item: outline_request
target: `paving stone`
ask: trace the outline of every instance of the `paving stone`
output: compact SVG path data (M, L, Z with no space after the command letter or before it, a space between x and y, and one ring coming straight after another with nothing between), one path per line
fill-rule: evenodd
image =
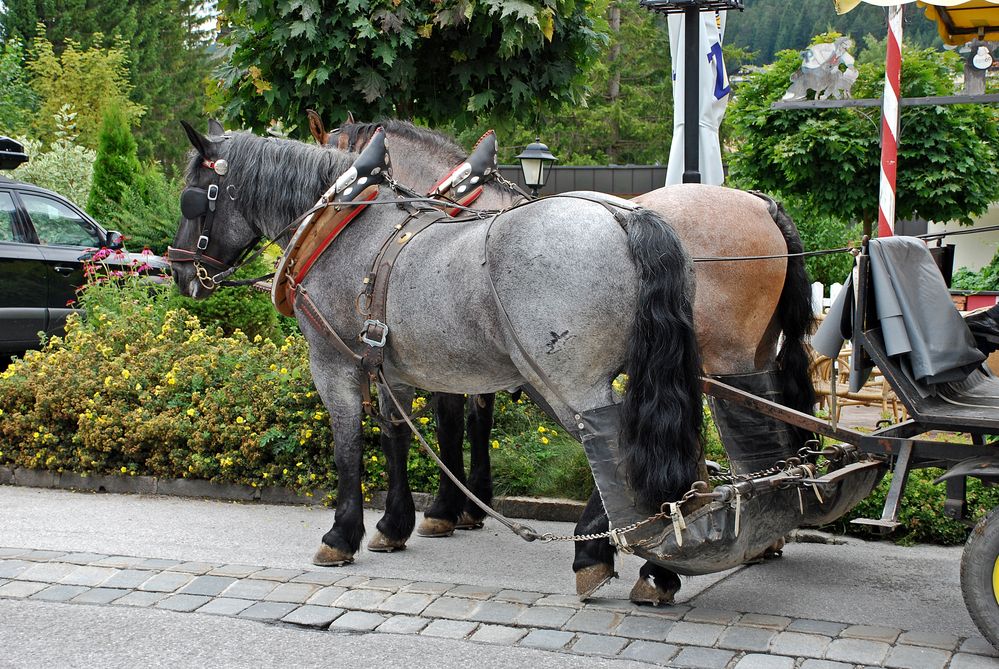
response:
M347 590L334 604L339 607L349 609L374 610L384 601L392 594L386 591L357 589L355 590Z
M134 589L149 579L153 574L153 572L143 570L123 569L118 571L101 584L102 587L109 588Z
M713 646L718 640L725 628L721 625L689 622L685 620L674 623L665 640L671 643L700 646Z
M563 607L532 606L525 611L517 618L516 623L526 627L560 628L575 614L577 610Z
M291 579L290 582L297 583L309 583L321 586L329 586L344 578L339 574L334 571L308 571Z
M765 652L769 651L771 641L776 635L775 630L747 627L738 625L728 627L722 634L718 642L718 647L727 649L754 652Z
M699 669L723 669L736 656L733 652L708 648L689 647L682 649L678 655L670 662L670 666L677 667L687 667Z
M483 586L463 585L458 585L447 592L448 597L456 597L483 600L489 599L501 591L501 588Z
M827 660L815 659L806 659L799 669L853 669L855 665Z
M204 613L216 615L235 616L256 602L251 600L223 597L213 599L197 610L198 613Z
M843 630L840 634L840 637L845 638L864 639L874 641L878 641L890 644L894 643L901 633L899 629L878 626L860 625L852 625Z
M110 567L84 566L79 566L57 582L61 584L72 585L82 585L92 587L98 586L118 572L118 570Z
M170 571L179 572L196 575L202 575L217 568L219 565L213 563L201 562L183 562L166 568Z
M952 654L943 650L922 647L903 645L897 645L890 650L884 665L888 667L902 669L943 669Z
M108 558L107 554L100 554L85 552L80 552L78 553L71 553L60 558L60 561L73 564L84 565L88 565ZM2 549L0 549L0 557L2 557Z
M388 578L372 578L356 587L367 589L383 590L391 592L396 592L410 583L408 580Z
M423 630L431 621L426 618L414 616L396 615L389 618L374 631L381 633L406 634L416 634Z
M21 559L33 561L45 561L54 560L62 557L67 554L63 551L41 550L30 550L21 554Z
M610 634L624 618L623 614L610 611L584 609L576 613L564 626L566 630L599 634Z
M442 594L455 587L455 584L423 581L413 582L401 588L401 592L409 592L436 595Z
M519 628L502 625L497 625L483 624L474 632L470 638L471 641L486 643L505 645L513 645L528 633L528 630Z
M832 637L836 637L847 625L833 622L803 619L794 620L788 627L786 631L810 634L817 634Z
M362 611L348 611L334 620L329 629L333 631L371 631L378 627L385 622L386 618L384 616L373 613Z
M336 619L344 613L343 609L333 607L307 605L300 606L281 619L283 622L312 627L318 627L327 628Z
M0 578L15 578L19 575L35 565L35 563L21 560L4 560L0 562Z
M624 614L629 614L645 608L626 599L606 598L597 597L588 599L585 604L584 608L588 610L596 610L609 611Z
M627 639L623 638L597 634L588 634L584 633L578 635L578 637L571 647L572 651L580 654L613 656L620 652L629 642Z
M278 585L272 581L249 579L242 579L235 582L227 588L221 594L225 597L258 600L262 599L272 590Z
M740 615L735 612L717 609L703 608L692 608L684 615L683 620L687 622L698 623L705 623L721 625L727 625L733 623Z
M827 659L871 665L879 665L883 663L891 646L886 642L847 638L848 639L836 639L831 642L826 652Z
M309 598L306 603L311 605L324 606L330 606L341 596L347 591L345 588L334 586L328 586L320 589Z
M677 654L679 649L676 645L640 640L631 642L620 654L620 657L655 664L664 664Z
M166 594L158 592L152 592L134 591L114 601L114 605L123 605L139 607L148 607L152 606L157 602L164 598Z
M231 585L236 582L237 578L220 576L202 575L195 578L180 590L178 594L204 595L213 597L219 595L227 588Z
M492 598L497 601L504 601L529 605L533 604L546 595L542 593L506 589L499 592Z
M281 583L264 598L265 601L279 601L300 604L304 604L321 586L305 583Z
M137 568L155 570L162 570L182 564L182 561L169 559L155 558L148 558L142 560L134 565Z
M15 548L4 547L0 547L0 560L16 557L28 551L27 549Z
M73 598L71 603L90 604L108 604L126 595L130 591L122 589L98 587L90 589Z
M478 607L478 601L468 599L445 597L440 597L429 605L423 612L423 616L431 618L444 618L464 620L468 618Z
M554 630L539 629L529 631L529 633L518 643L522 646L545 650L559 650L564 648L566 644L573 639L575 635L573 633Z
M83 593L90 589L85 586L71 585L52 585L31 596L30 599L54 602L66 602Z
M469 619L487 623L504 624L512 624L520 614L527 610L528 607L522 604L498 601L484 601L478 607L469 617Z
M999 665L994 658L978 655L959 653L952 656L949 669L995 669Z
M48 587L48 584L44 583L25 581L12 581L0 587L0 597L13 598L26 598Z
M131 569L144 561L144 558L125 556L110 556L92 563L93 565L113 567L123 569Z
M298 607L294 604L279 602L257 602L237 615L241 618L248 618L258 620L279 620Z
M578 609L583 608L584 603L579 601L577 596L557 594L547 595L536 602L535 604L540 606L563 607Z
M983 655L994 657L999 657L999 652L987 641L981 637L970 637L961 644L959 652Z
M775 654L811 658L823 658L832 640L830 637L816 634L807 634L796 632L781 632L776 635L771 643L770 652Z
M217 576L239 578L245 578L261 570L260 566L256 566L239 564L225 564L210 570L206 575L213 576Z
M145 591L171 593L188 584L194 577L187 573L165 571L165 572L156 573L138 587L138 590Z
M794 658L786 657L780 657L762 654L748 654L739 660L733 669L794 669L795 663Z
M434 620L419 633L424 636L457 639L464 639L477 628L478 623L470 621L448 620Z
M742 626L757 627L780 631L786 629L792 622L791 618L780 616L750 613L744 615L739 619L738 624Z
M617 636L654 641L664 641L674 622L651 616L629 615L618 625L614 632Z
M432 595L419 593L403 592L396 592L390 596L378 606L378 610L390 613L416 615L420 614L425 608L431 604L434 599Z
M202 595L186 594L176 594L167 597L157 603L155 607L169 610L183 612L191 612L201 607L210 601L210 597Z
M37 581L41 582L54 583L66 576L78 568L78 565L58 563L36 563L15 577L18 580Z
M943 650L952 651L957 646L959 639L956 635L926 632L904 632L899 638L897 642L899 644L935 648Z
M366 582L370 579L368 577L356 575L351 575L338 579L334 584L342 587L349 588L357 586L362 583Z
M304 570L274 568L267 568L253 573L251 578L262 580L269 580L283 582L287 582L294 578L303 574Z

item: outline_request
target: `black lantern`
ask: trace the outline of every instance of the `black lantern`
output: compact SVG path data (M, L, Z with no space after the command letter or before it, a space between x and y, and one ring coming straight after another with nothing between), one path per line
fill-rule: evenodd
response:
M551 166L557 160L555 156L551 154L547 146L540 142L540 138L536 138L535 142L528 145L516 158L520 161L525 183L531 190L532 196L537 197L539 189L544 187L548 179Z

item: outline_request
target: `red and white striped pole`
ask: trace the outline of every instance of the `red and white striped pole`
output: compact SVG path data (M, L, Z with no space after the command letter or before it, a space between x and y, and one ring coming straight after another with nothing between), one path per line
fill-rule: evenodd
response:
M903 5L893 5L888 8L888 32L885 79L882 112L882 123L878 237L892 236L895 225L895 207L899 128L899 114L902 32L903 26L902 21Z

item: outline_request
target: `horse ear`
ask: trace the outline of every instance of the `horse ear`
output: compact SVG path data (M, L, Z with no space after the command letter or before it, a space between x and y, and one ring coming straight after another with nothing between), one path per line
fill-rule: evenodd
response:
M352 114L352 112L348 111L347 114L347 118L345 122L345 124L355 124L356 122Z
M212 136L220 136L225 134L224 128L220 122L214 119L209 119L208 124L208 134Z
M312 135L320 145L324 145L328 138L324 125L319 115L315 110L307 109L306 112L309 123L310 131Z
M200 156L206 159L208 158L210 142L207 138L193 128L190 124L185 121L181 120L181 123L192 145Z

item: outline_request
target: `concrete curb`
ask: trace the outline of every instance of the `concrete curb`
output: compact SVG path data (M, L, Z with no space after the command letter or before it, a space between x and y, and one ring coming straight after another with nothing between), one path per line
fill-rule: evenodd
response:
M75 473L22 468L0 467L0 485L127 494L139 494L202 498L227 501L258 502L273 504L320 505L325 497L334 491L314 490L311 497L283 487L254 487L246 485L218 483L197 479L169 479L150 476L83 475ZM512 496L495 498L493 508L501 514L513 518L550 521L575 522L581 514L585 504L575 500ZM422 512L428 509L433 500L433 494L414 491L413 496L417 511ZM372 494L370 501L365 503L366 508L384 509L387 495L383 490Z

